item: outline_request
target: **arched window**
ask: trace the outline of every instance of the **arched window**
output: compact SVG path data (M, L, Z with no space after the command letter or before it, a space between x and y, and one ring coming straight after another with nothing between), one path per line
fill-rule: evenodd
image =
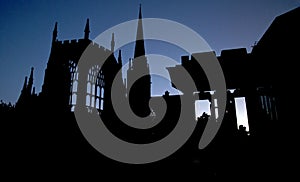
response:
M104 85L104 77L103 73L100 69L99 65L94 65L96 66L92 66L89 70L87 79L87 95L89 95L89 101L86 101L86 106L87 106L89 110L92 110L94 108L99 109L103 108L103 103Z
M71 111L74 111L77 99L78 83L78 70L77 65L75 61L70 60L69 63L70 79L70 83L69 104L71 107Z
M103 70L100 70L97 76L96 86L94 87L96 87L96 91L94 92L98 93L96 95L96 108L100 110L103 110L104 106L103 108L104 100L104 88L105 86L104 75L102 71Z
M91 94L91 83L89 81L87 84L87 94Z
M86 106L90 106L90 102L91 104L90 100L91 102L90 95L87 95L86 98Z

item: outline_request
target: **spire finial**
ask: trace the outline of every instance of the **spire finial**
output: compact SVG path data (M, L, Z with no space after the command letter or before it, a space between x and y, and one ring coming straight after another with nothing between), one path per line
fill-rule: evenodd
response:
M29 83L31 79L33 82L33 75L34 67L31 67L30 77L29 78Z
M31 69L30 77L29 77L27 89L28 89L28 93L31 93L32 92L33 80L33 73L34 69L32 66Z
M135 47L134 58L141 57L139 56L144 56L145 54L145 48L144 41L143 30L142 17L141 6L140 4L139 14L138 25L137 29L136 42Z
M55 22L55 26L53 32L53 37L52 42L55 42L57 39L57 35L58 33L57 28L57 24L59 23Z
M26 92L25 91L27 87L27 76L25 76L25 78L23 86L22 92Z
M84 32L85 34L84 35L84 39L89 39L90 28L89 27L89 18L87 18L87 20Z
M139 5L139 19L142 19L142 15L141 2Z
M121 65L122 65L122 59L121 50L120 48L118 55L118 64Z
M112 33L111 46L111 51L114 52L115 42L114 37L114 33Z

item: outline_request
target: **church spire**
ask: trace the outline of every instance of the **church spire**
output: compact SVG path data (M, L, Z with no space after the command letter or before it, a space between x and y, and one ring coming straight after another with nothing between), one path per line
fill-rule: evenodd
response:
M87 18L87 20L84 32L84 39L89 39L90 28L89 27L89 18Z
M114 52L115 42L114 37L114 33L112 33L111 47L111 51Z
M57 36L58 32L57 29L57 22L55 22L55 26L53 32L52 42L55 42L57 40Z
M146 55L145 54L145 49L144 42L143 31L142 18L142 14L141 5L140 3L139 11L139 15L137 31L136 40L135 48L134 57L135 58L142 56Z
M133 63L129 62L129 68L127 72L127 97L129 98L129 102L132 109L135 114L141 117L147 117L150 113L149 101L151 97L151 79L149 67L147 63L147 58L145 55L145 45L143 32L142 11L140 4L139 10L137 30L136 39L135 43L134 58L132 62ZM143 76L137 80L135 79L140 75L143 74Z
M121 65L122 65L122 59L121 50L119 50L118 57L118 64Z

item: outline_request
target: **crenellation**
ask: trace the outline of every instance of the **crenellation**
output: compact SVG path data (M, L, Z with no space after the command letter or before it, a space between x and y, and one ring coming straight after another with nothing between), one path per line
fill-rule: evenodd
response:
M99 44L95 42L92 42L93 46L98 47L99 49Z
M61 41L56 41L58 45L62 45L64 43Z
M76 39L72 39L71 42L71 44L77 44L78 42L78 40Z
M63 42L64 46L66 44L70 44L70 40L64 40Z
M104 50L104 52L107 52L108 49L104 48L106 47L100 46L100 49Z

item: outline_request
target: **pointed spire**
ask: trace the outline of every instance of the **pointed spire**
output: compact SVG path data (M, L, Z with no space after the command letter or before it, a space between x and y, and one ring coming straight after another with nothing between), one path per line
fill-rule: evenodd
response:
M142 19L142 15L141 6L141 2L139 5L139 19Z
M32 88L33 84L33 73L34 69L32 66L31 71L28 83L27 90L28 88L28 93L31 93Z
M34 67L31 67L31 71L29 81L30 83L30 80L33 80L33 75Z
M84 39L89 39L90 28L89 27L89 18L87 18L87 20L84 32Z
M114 37L114 33L112 33L111 46L111 51L114 52L115 42Z
M55 22L55 26L53 31L53 35L52 42L55 42L57 39L57 35L58 33L57 28L57 24L59 23Z
M27 86L27 77L26 75L23 86L22 91L23 92L26 90Z
M122 59L121 50L119 50L118 57L118 64L121 65L122 65Z
M142 14L141 5L140 3L139 13L139 17L137 30L136 41L135 47L134 58L141 57L139 56L144 56L145 54L145 49L144 42L143 31L142 18Z

